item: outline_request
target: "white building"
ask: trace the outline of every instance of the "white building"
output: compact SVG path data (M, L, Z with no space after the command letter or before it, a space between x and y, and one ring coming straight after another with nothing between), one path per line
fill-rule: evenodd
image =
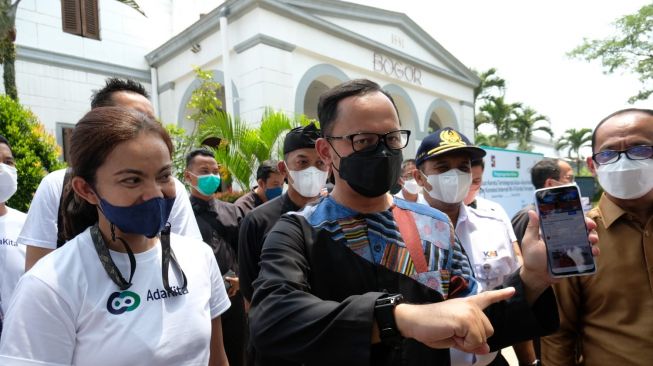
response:
M99 0L99 39L65 32L61 20L65 4L94 1L22 0L17 15L17 85L21 102L31 108L65 148L65 133L88 110L91 91L100 87L107 76L131 77L141 82L151 90L153 102L162 121L187 126L185 106L198 83L192 70L194 66L213 71L215 79L223 84L230 78L231 91L227 86L225 104L232 113L251 123L257 123L266 107L316 118L317 99L321 92L343 81L356 78L368 78L381 84L395 99L403 125L412 131L411 142L404 156L413 156L420 141L434 128L450 126L460 130L469 137L473 137L473 88L479 81L473 73L404 14L333 0L229 0L218 6L219 1L193 0L138 0L147 17L113 0ZM81 19L83 29L87 20Z

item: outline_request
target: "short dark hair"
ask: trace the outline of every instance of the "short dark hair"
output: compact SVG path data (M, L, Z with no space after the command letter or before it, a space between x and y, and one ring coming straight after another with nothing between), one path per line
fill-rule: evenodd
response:
M407 159L402 162L401 168L402 170L406 168L409 164L412 164L416 166L416 162L415 159L414 159L410 158L412 159Z
M11 145L7 139L4 136L0 135L0 144L3 144L7 145L12 155L13 155L13 151L12 150Z
M186 168L188 168L192 165L193 161L194 158L199 155L200 156L204 156L211 157L215 159L215 156L213 152L207 149L203 148L193 149L190 153L187 154L186 159Z
M138 94L143 96L149 100L149 95L142 84L131 79L109 78L105 80L105 86L101 89L94 91L91 97L91 108L94 109L98 107L116 106L112 98L113 93L120 92L125 92Z
M596 142L596 133L603 123L612 118L619 115L630 113L642 113L653 117L653 110L649 109L631 108L627 108L612 113L606 117L601 120L594 129L592 136L591 145L593 154L595 152Z
M272 173L281 173L278 169L278 161L274 160L266 160L261 163L257 169L256 178L257 182L260 178L266 182Z
M531 181L537 190L544 187L546 180L550 178L558 180L560 177L561 172L558 159L543 159L535 164L531 169Z
M482 158L478 159L471 160L471 167L481 166L481 169L484 170L485 166L484 159Z
M394 101L390 94L384 90L375 82L365 79L355 79L340 84L330 89L322 94L319 99L318 106L318 118L322 132L322 136L329 136L333 129L333 122L337 119L338 105L341 100L353 96L362 96L376 92L380 92L384 95L391 101L394 108L398 116L398 111Z

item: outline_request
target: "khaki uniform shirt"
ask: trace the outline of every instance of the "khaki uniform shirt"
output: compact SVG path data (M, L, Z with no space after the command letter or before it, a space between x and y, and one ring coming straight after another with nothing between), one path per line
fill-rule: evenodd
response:
M561 325L560 330L553 335L542 339L542 363L547 366L562 365L573 365L578 344L585 365L653 365L653 217L643 227L631 216L603 195L600 200L599 205L588 214L598 225L600 256L596 257L597 271L595 275L566 278L554 287L558 301Z

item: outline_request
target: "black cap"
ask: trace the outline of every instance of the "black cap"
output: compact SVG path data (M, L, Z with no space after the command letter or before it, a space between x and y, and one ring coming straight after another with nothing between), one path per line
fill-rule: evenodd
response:
M311 123L305 126L295 128L288 132L286 136L285 135L283 150L284 155L295 150L305 148L315 148L315 142L320 136L320 131L312 121Z
M471 161L485 157L486 151L472 144L466 136L449 127L437 130L423 140L418 148L416 156L416 164L418 166L428 159L447 153L455 151L464 151L469 153Z

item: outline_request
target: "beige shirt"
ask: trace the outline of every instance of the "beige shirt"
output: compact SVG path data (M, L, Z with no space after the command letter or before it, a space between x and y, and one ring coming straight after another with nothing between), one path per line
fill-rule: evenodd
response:
M649 218L643 229L638 222L604 195L600 200L598 207L589 212L588 216L596 221L601 255L596 258L597 270L595 275L567 278L554 286L559 308L561 324L560 330L551 336L542 339L542 364L549 366L574 364L575 344L579 342L585 365L653 365L653 218Z

